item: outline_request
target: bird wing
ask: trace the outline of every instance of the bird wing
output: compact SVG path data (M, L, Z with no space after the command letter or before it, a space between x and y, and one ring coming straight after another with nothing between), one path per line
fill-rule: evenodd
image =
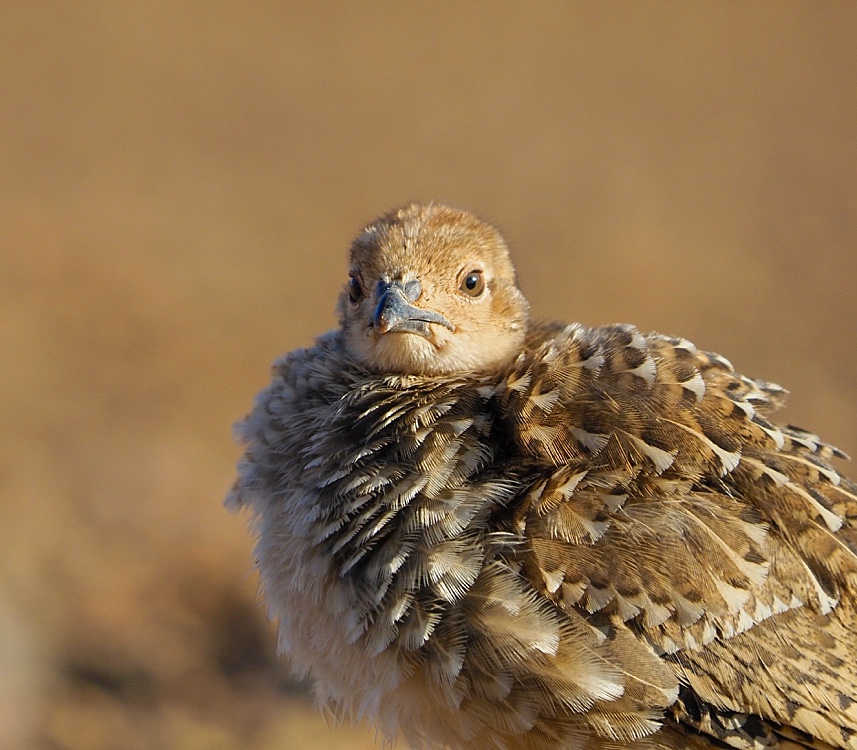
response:
M686 340L642 334L629 325L590 329L576 325L535 327L524 352L504 376L497 396L531 480L514 508L513 526L528 542L522 568L535 587L565 611L579 613L605 632L622 633L653 648L683 684L669 719L739 746L758 746L776 736L809 745L814 737L837 747L857 748L857 488L828 463L843 454L802 429L774 426L767 417L782 404L782 388L738 375L726 359L701 352Z

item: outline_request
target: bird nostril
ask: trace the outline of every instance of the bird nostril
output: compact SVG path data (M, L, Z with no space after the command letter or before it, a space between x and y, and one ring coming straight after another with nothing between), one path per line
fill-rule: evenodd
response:
M421 295L422 290L420 281L418 279L414 279L404 284L404 290L407 297L411 302L418 300Z

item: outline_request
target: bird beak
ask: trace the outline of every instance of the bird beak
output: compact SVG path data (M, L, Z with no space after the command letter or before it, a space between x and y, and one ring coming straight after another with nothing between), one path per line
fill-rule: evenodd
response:
M404 284L400 281L380 282L378 288L378 303L372 318L373 326L378 333L399 332L413 333L428 338L430 334L429 324L434 323L454 331L454 325L442 315L434 311L420 308L412 304L421 294L421 286L418 280L412 280Z

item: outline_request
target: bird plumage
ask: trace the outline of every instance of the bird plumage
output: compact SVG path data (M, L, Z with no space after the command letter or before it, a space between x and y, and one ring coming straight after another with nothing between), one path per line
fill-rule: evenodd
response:
M341 327L275 363L272 381L237 431L246 448L230 503L251 507L258 539L256 557L271 614L279 620L279 646L298 673L312 676L319 699L348 714L369 716L390 736L401 730L416 747L519 749L600 748L815 747L857 748L857 488L829 464L841 453L810 433L768 421L784 399L781 387L740 376L722 357L702 352L683 339L641 333L631 326L531 325L506 247L497 231L464 211L411 204L370 224L352 246L351 279L340 297Z

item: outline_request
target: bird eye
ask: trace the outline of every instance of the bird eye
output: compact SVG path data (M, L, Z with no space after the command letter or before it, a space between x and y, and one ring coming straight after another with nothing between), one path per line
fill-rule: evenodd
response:
M469 296L474 297L480 296L484 292L485 284L483 274L481 270L473 270L465 275L460 285L460 291Z
M363 290L359 280L353 273L349 278L348 285L349 298L352 303L356 303L363 297Z

